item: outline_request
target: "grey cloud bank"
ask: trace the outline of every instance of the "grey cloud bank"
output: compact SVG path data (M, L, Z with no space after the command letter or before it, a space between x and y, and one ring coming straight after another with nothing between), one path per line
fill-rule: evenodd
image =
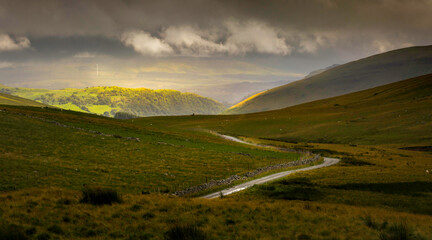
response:
M271 87L278 83L300 79L310 71L326 67L336 63L342 63L389 50L415 45L428 45L432 43L432 22L429 17L432 10L432 0L369 0L357 1L335 0L310 0L306 1L288 0L254 1L228 0L141 1L135 0L81 0L71 1L49 0L30 1L20 0L0 0L0 83L13 86L46 87L53 88L104 85L116 85L131 87L189 89L208 96L216 96L220 100L233 102L241 98L239 94L244 95ZM101 69L101 75L97 78L93 72L97 63ZM211 89L219 89L220 94L214 94Z

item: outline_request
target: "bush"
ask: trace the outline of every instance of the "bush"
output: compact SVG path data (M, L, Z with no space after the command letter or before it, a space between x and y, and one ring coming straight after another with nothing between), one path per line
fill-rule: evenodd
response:
M0 226L0 240L25 240L29 238L26 236L22 227L12 224L8 224L10 225L4 225Z
M155 217L155 214L148 212L149 213L145 213L143 216L144 219L151 219Z
M139 205L136 204L134 205L130 208L131 211L136 212L142 209L143 208Z
M122 201L119 195L115 190L107 188L95 187L85 187L82 191L83 195L82 199L79 201L82 203L89 203L95 205L102 205L107 204L111 205L113 203L121 203Z
M346 166L363 166L374 165L374 164L361 160L356 159L354 158L348 157L344 157L340 160L342 160L342 164Z
M420 236L413 233L412 229L411 229L404 223L398 223L400 224L395 224L381 231L379 237L380 240L419 240L424 239L424 238Z
M312 239L309 235L305 234L301 234L297 236L297 240L311 240Z
M43 233L37 236L37 240L48 240L52 237L50 235L46 233Z
M61 235L62 233L63 235L63 231L60 226L56 225L53 225L47 229L48 231L53 233Z
M185 225L183 226L177 225L175 226L165 233L165 239L168 240L200 240L207 239L205 233L194 225Z
M130 113L124 112L116 112L114 116L114 118L119 119L123 119L123 120L127 119L131 119L139 117L135 115Z

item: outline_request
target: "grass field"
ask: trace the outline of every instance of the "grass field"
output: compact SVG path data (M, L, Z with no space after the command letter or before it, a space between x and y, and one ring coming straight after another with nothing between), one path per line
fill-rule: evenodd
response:
M3 106L0 115L0 147L1 163L0 190L11 190L32 187L54 186L78 189L84 184L93 184L113 187L125 192L158 191L172 192L213 179L222 179L231 175L245 173L261 166L299 159L300 155L250 147L230 142L207 133L166 132L158 130L152 126L144 127L118 120L81 113L51 109L27 108L16 108ZM139 138L140 142L105 136L63 127L36 119L16 114L22 113L36 117L58 121L64 124L118 136Z
M173 233L195 234L205 239L432 239L432 206L432 173L432 155L429 149L431 136L431 75L420 77L365 91L297 106L277 111L235 116L192 116L145 118L123 121L83 113L44 108L1 106L0 110L0 234L19 232L31 239L169 239ZM200 183L210 178L219 179L246 172L259 166L297 159L299 155L248 146L223 140L203 130L211 130L238 136L248 141L297 149L306 149L323 155L341 158L341 163L335 166L295 174L267 184L253 187L249 190L215 200L175 197L165 193ZM83 184L110 188L120 194L122 201L109 205L95 206L80 202ZM105 136L83 130L62 127L41 118L72 126L118 136L140 138L139 142L122 138ZM400 148L414 147L412 151Z

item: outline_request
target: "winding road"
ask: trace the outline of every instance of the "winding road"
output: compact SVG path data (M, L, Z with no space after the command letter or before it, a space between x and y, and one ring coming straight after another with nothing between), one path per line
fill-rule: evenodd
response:
M220 197L221 195L225 196L230 194L244 190L257 184L261 184L281 178L296 172L307 171L316 169L330 166L339 163L340 159L324 157L324 162L318 165L308 167L299 169L285 171L277 173L260 178L243 183L233 187L229 188L210 194L200 197L206 199L212 199ZM260 145L243 141L243 140L231 136L216 134L226 139L237 142L255 146L266 146L264 145Z

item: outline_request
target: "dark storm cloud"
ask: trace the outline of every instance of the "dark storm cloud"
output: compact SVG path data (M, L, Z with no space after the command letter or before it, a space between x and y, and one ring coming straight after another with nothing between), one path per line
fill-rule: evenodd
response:
M288 30L305 30L310 31L321 30L371 30L398 31L405 30L413 32L431 29L430 13L432 5L432 0L364 0L360 1L346 0L278 0L266 1L222 0L217 1L205 0L195 0L173 1L164 0L148 1L128 0L124 1L108 0L78 0L74 1L48 0L31 1L23 0L2 0L0 4L0 29L5 32L11 34L41 36L53 35L58 36L81 35L96 35L115 36L129 29L140 29L151 32L159 31L160 29L174 25L190 24L197 24L206 27L217 25L223 21L230 18L241 20L255 19Z
M428 45L432 43L432 23L430 15L432 11L432 0L212 0L154 0L150 1L134 0L0 0L0 83L13 86L25 86L57 88L62 87L79 87L97 85L118 85L130 87L189 89L227 101L237 101L239 96L270 87L280 83L297 79L311 71L329 66L336 63L340 64L388 50L416 45ZM99 76L95 73L99 65ZM214 92L224 93L213 96Z
M57 59L75 57L82 58L89 57L90 55L101 55L112 56L118 58L128 58L137 55L132 49L126 48L124 46L119 40L98 36L81 36L61 37L57 37L49 36L51 37L35 38L31 38L31 48L24 51L5 51L0 54L0 60L17 61L52 61Z
M174 1L163 0L153 1L79 0L74 1L48 0L31 1L23 0L2 0L0 4L0 29L11 34L30 35L105 35L109 36L120 34L127 29L136 28L148 31L157 31L161 28L181 24L198 24L206 26L213 26L228 18L233 18L241 20L250 19L257 19L280 27L301 30L319 30L358 29L407 30L414 31L430 29L432 25L430 18L430 12L432 5L431 0L364 0L360 1L342 0L278 0L266 1L221 0L217 1L205 0L196 0Z
M432 39L430 13L432 9L432 0L364 0L360 1L348 0L278 0L267 1L249 0L186 0L182 1L166 0L150 1L128 0L121 1L113 0L41 0L37 1L17 0L2 0L0 4L0 32L5 39L11 36L28 37L32 43L34 38L90 36L98 36L122 41L124 45L143 55L154 56L168 56L172 55L191 56L206 56L214 54L242 55L251 53L289 55L294 52L313 53L324 47L339 46L344 43L348 47L365 45L365 48L373 48L381 52L405 46L429 44Z

